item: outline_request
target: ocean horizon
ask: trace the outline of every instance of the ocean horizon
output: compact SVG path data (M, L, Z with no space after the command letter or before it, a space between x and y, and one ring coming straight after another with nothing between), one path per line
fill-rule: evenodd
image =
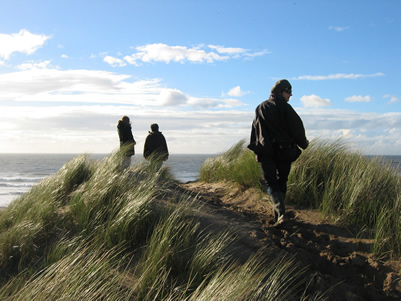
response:
M50 154L39 153L27 154L21 153L17 154L5 153L0 153L0 207L6 207L15 199L19 196L28 191L35 185L45 178L54 174L65 164L81 154ZM170 154L169 159L163 163L167 166L177 181L184 183L190 182L198 180L201 166L207 158L215 157L220 154ZM398 172L401 177L401 156L366 156L370 158L377 157L382 158L384 162L389 162ZM101 160L112 154L88 154L89 158L95 160ZM132 157L132 164L136 164L140 161L144 161L144 157L140 154Z
M74 158L82 154L77 153L73 154L37 153L28 154L24 153L13 154L9 153L0 153L0 207L6 207L15 199L19 196L28 191L35 185L45 178L58 172L61 167ZM200 169L204 161L208 158L218 156L211 154L170 154L169 159L162 164L168 167L177 181L184 183L194 181L198 179ZM88 154L89 158L93 160L102 160L112 154ZM133 155L131 164L135 164L141 161L145 161L142 155Z

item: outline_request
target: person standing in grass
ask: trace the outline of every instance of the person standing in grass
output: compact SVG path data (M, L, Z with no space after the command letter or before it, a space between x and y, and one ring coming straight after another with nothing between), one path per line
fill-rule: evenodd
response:
M298 147L306 149L310 142L307 140L303 123L299 116L288 102L292 94L292 87L288 80L283 79L276 82L272 88L270 98L258 105L255 111L255 117L253 121L249 147L248 148L255 152L257 161L260 162L267 190L273 202L274 222L276 226L287 220L284 201L287 190L287 183L292 161L296 160L302 151Z
M121 120L118 121L118 125L117 126L120 143L120 149L122 149L124 153L124 157L122 161L121 166L124 168L128 168L131 164L131 157L135 154L135 150L134 146L136 145L136 142L134 138L132 133L132 129L130 120L128 116L123 116Z
M159 130L159 125L154 123L150 125L151 130L148 135L145 141L143 153L143 157L150 162L153 170L158 171L161 167L164 161L168 159L169 154L167 145L166 140L163 134Z

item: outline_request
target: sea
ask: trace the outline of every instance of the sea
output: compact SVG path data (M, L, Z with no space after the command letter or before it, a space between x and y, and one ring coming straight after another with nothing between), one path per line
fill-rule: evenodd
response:
M77 154L10 154L0 153L0 207L6 207L16 198L29 190L35 185L45 178L54 174L65 164L79 155ZM216 155L196 154L170 154L169 159L162 164L169 167L176 180L183 183L195 181L199 178L200 169L205 160ZM95 160L102 160L111 154L89 154L89 158ZM136 164L139 160L144 160L141 155L135 155L132 160L132 164Z
M0 154L0 207L6 207L16 198L29 190L35 185L45 178L56 173L62 166L77 156L79 154ZM200 168L207 158L215 157L217 155L197 154L170 154L169 159L164 164L169 167L176 180L183 183L195 181L199 178ZM401 156L381 156L382 160L391 164L401 177ZM102 160L110 154L90 154L89 157L94 160ZM134 155L132 160L134 165L139 160L145 160L139 155Z

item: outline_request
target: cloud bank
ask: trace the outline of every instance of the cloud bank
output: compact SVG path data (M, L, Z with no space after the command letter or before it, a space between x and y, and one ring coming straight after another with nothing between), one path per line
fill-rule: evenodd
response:
M138 106L142 108L161 107L186 107L194 109L222 109L232 108L245 105L238 100L231 98L201 98L188 95L177 89L164 88L161 84L161 79L153 79L132 81L131 75L95 70L62 70L47 68L49 62L23 64L17 68L22 71L0 74L0 100L11 101L65 103L128 104Z
M50 60L37 61L27 61L15 67L15 72L0 74L0 143L2 152L32 152L34 146L37 152L100 152L107 153L119 147L116 129L117 120L127 114L132 118L134 134L138 143L137 148L140 152L150 124L158 122L165 134L172 152L195 153L221 153L241 139L248 139L254 112L246 104L236 99L250 93L237 85L230 89L220 97L196 97L176 88L164 87L162 78L135 80L132 75L99 70L75 69L65 70L53 65ZM401 153L401 113L365 113L332 109L332 100L314 94L301 96L302 108L296 108L303 120L309 139L321 136L330 139L345 138L355 149L360 148L367 154ZM100 55L104 63L113 67L138 66L142 64L203 63L209 64L235 59L245 59L265 54L269 51L253 52L247 49L212 45L200 45L195 47L171 46L161 43L156 43L136 47L131 55L110 56L106 52ZM14 34L0 34L0 67L18 53L30 55L45 45L51 36L30 33L26 29ZM384 76L383 72L369 74L343 73L324 75L304 75L292 79L296 80L351 80ZM353 95L344 99L348 102L372 102L373 98L368 95ZM399 96L385 94L389 104L400 102ZM330 28L339 32L347 28ZM69 55L63 54L62 58L67 59Z

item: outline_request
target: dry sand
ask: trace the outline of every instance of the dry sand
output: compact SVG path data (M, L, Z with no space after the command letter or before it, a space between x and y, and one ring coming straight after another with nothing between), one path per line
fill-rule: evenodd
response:
M323 220L319 212L296 207L286 204L287 212L290 218L288 222L276 227L269 226L269 221L273 218L270 203L267 196L253 189L242 191L226 183L209 184L209 183L194 182L179 185L181 192L197 195L200 201L204 203L201 216L201 224L209 229L216 229L220 230L231 229L238 235L239 239L235 249L235 254L239 260L245 261L249 256L258 252L263 254L267 260L272 260L278 256L294 257L302 266L307 267L311 290L329 291L327 300L401 300L401 286L399 280L400 261L383 258L378 258L371 252L373 241L364 237L363 233L355 233L351 230L336 226L332 223Z

